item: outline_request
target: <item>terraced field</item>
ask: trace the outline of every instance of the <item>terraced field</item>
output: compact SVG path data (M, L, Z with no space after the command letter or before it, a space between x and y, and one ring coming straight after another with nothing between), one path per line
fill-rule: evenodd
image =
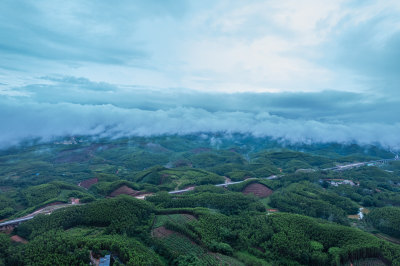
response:
M159 227L163 225L168 221L174 222L179 224L183 224L195 219L196 219L193 215L187 214L170 214L168 215L160 215L156 216L153 228L155 228Z
M197 260L196 262L200 265L225 265L240 266L244 265L244 264L232 257L227 256L222 254L209 252L208 250L198 245L185 236L161 226L153 230L152 233L153 237L157 238L164 247L177 257L179 256L186 255L194 256Z
M273 192L273 191L264 185L257 183L253 183L249 185L245 187L245 188L242 192L245 194L253 194L258 197L263 198L270 196Z
M141 191L132 190L134 189L127 187L129 186L124 185L120 187L112 192L109 196L111 197L115 197L122 194L126 195L133 196L133 197L139 194L140 192Z
M348 263L344 265L348 266L352 265L355 266L383 266L387 265L382 260L375 258L367 258L369 259L364 259L355 261L352 263Z

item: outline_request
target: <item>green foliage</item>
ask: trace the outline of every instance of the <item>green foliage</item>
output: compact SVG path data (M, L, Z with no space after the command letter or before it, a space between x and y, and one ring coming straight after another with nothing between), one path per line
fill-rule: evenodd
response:
M244 170L249 166L247 165L246 165L235 163L221 163L207 169L210 171L215 173L219 175L225 176L232 172Z
M232 247L228 244L227 243L211 241L211 242L208 247L211 251L218 252L228 255L232 255L233 251Z
M156 241L163 249L163 250L172 260L171 264L176 265L244 265L233 258L217 253L209 253L208 250L199 245L195 243L185 236L179 233L173 233L165 237L161 238ZM230 250L229 245L220 243L220 244L215 245L222 249Z
M11 265L86 265L90 262L89 257L89 251L98 252L102 250L106 250L118 255L121 260L128 265L162 265L160 258L154 251L134 239L116 235L110 236L98 236L94 237L90 236L84 237L71 235L66 232L58 230L51 230L37 236L27 244L9 248L6 259L6 262Z
M290 151L279 151L277 152L261 152L254 155L255 159L253 159L252 163L272 164L283 169L287 171L294 171L297 169L315 167L328 164L333 161L325 157L319 156L314 156L306 153Z
M220 193L225 193L227 192L225 188L221 187L219 187L212 185L199 185L201 186L196 186L194 190L195 193L200 193L204 192L217 193L222 194Z
M4 193L5 194L0 194L0 219L6 218L16 212L16 208L18 208L18 206L16 200L12 198L11 192L6 194Z
M126 186L133 189L134 190L140 190L140 188L138 184L125 180L117 180L119 181L109 182L100 182L90 187L90 191L92 191L97 194L104 196L107 196L115 190L122 186Z
M313 217L320 218L343 224L348 224L347 218L347 214L354 214L358 212L358 205L346 198L341 197L334 193L325 191L320 187L306 182L307 183L299 183L293 184L274 193L270 198L270 205L282 211L297 213L307 215Z
M397 262L400 257L400 248L396 246L380 240L373 236L356 229L328 223L319 223L311 218L302 216L283 213L279 213L268 216L268 222L272 227L274 231L273 237L267 246L271 248L281 256L290 257L303 264L321 264L325 265L329 262L339 265L350 260L355 260L367 257L384 257L390 261ZM320 248L323 244L323 249Z
M195 167L200 168L208 168L223 164L237 164L242 165L246 163L245 159L239 154L235 152L230 151L226 151L220 150L221 151L205 152L200 153L192 155L189 159Z
M251 178L256 176L255 175L253 172L245 171L234 171L232 172L226 173L226 176L230 178L233 181L239 181L243 180L247 178Z
M183 225L191 220L191 217L184 214L179 213L177 214L158 215L157 215L153 224L153 228L158 228L156 227L164 226L167 222L171 222Z
M242 261L245 265L254 266L267 266L272 265L272 264L262 259L256 257L246 252L236 252L234 255L238 260Z
M111 182L118 181L120 179L117 175L113 174L103 173L97 173L96 176L97 177L99 182Z
M197 257L202 256L205 252L205 250L196 244L191 241L186 237L182 235L175 233L161 239L160 241L162 245L172 253L183 255L184 254L191 254Z
M338 195L349 198L357 202L366 207L382 207L388 205L400 206L400 188L394 184L400 183L400 176L385 171L376 167L362 167L360 168L343 172L341 178L348 179L359 182L360 186L355 186L341 185L337 187L328 186L328 189L337 193Z
M378 167L364 167L338 172L320 170L341 163L392 157L388 152L378 148L331 144L299 145L284 144L287 149L282 149L282 143L268 139L237 135L226 138L223 134L203 135L143 137L93 141L82 137L82 141L72 145L42 144L0 152L0 218L25 215L49 203L58 201L67 202L71 196L89 204L57 210L50 215L40 215L20 225L14 232L28 239L28 244L11 243L9 236L0 234L0 265L72 265L87 264L89 249L104 255L110 253L118 256L126 265L249 265L329 265L364 262L365 258L379 258L392 265L400 265L399 247L354 228L339 225L330 221L347 224L347 214L357 213L359 204L372 209L367 217L368 225L364 220L355 222L356 226L369 230L371 225L392 236L398 236L398 207L381 208L385 206L400 206L400 168L396 162ZM261 183L275 191L268 202L240 193L244 187L254 182ZM123 185L138 191L156 193L145 201L126 196L109 199L102 199ZM335 187L322 180L332 178L348 179L359 182L360 186L340 185ZM163 226L174 232L166 237L152 238L151 230ZM96 177L100 180L88 190L75 186L79 181ZM234 181L255 178L226 188L212 186L225 181L225 175ZM195 186L193 191L178 195L164 192L188 187ZM280 213L265 213L265 207L278 207ZM314 172L302 172L297 169L314 169ZM274 180L262 179L277 174ZM292 212L310 216L303 216L284 212Z
M253 171L255 177L268 177L272 175L278 174L281 172L274 166L268 165L270 166L263 166L259 168L255 168Z
M183 168L169 169L159 166L155 166L140 172L135 175L134 180L139 183L144 183L156 185L162 188L169 190L173 190L176 188L182 189L183 188L192 185L197 185L214 184L223 183L225 179L221 176L217 175L213 173L198 169Z
M160 154L152 153L145 151L139 151L137 152L125 154L120 157L120 162L127 168L133 170L139 171L155 165L163 165L168 163L169 159L167 154Z
M187 208L204 207L217 210L225 214L236 214L245 211L263 211L264 209L263 205L256 198L233 192L221 194L206 192L203 193L197 193L171 196L166 194L157 194L148 198L148 201L152 202L163 208Z
M94 196L78 186L59 181L54 181L49 183L30 187L25 189L22 189L18 192L8 192L0 195L0 199L5 199L0 201L0 217L6 217L17 212L18 210L25 209L24 211L20 211L15 215L24 216L50 203L59 202L68 203L71 197L82 199L81 202L90 202L95 200Z
M9 235L8 235L1 233L0 234L0 258L4 258L7 254L8 253L7 251L8 249L11 245L11 241Z
M285 167L286 171L293 172L299 169L306 169L311 168L311 165L301 160L293 159L289 161L285 164Z
M34 206L53 198L55 198L59 195L60 191L61 191L59 187L53 184L42 184L44 185L40 185L32 187L31 187L23 191L23 195L25 200L26 201L28 206Z
M400 207L384 207L382 208L376 208L371 211L367 216L367 220L376 228L385 233L392 236L400 238Z
M29 243L22 246L18 246L10 250L10 252L6 258L7 263L11 265L21 265L19 264L28 265L82 265L90 263L89 256L89 250L79 241L77 241L72 237L66 234L56 230L52 230L36 237L31 241Z
M85 243L89 249L96 250L105 250L110 251L114 254L117 254L120 259L127 265L163 265L161 258L154 252L151 248L147 247L139 241L135 239L124 236L116 235L110 236L104 236L88 237L84 239Z
M51 216L40 215L31 220L20 225L17 229L18 234L25 238L30 239L47 231L59 228L68 229L77 226L83 225L88 226L107 227L106 231L112 234L116 233L120 234L125 233L129 235L145 234L149 230L148 226L154 210L151 204L142 200L138 200L128 196L120 196L114 199L99 200L95 202L85 205L66 208L55 211Z

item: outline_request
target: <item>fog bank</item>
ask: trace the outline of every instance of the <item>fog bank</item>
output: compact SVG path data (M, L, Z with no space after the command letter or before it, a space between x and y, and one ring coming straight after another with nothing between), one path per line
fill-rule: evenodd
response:
M201 132L218 133L216 132L250 134L256 137L270 137L296 143L323 143L330 142L368 144L377 144L387 147L396 148L400 147L400 123L396 122L399 107L398 102L391 99L381 99L382 102L369 100L368 96L338 92L304 93L285 93L279 94L258 93L236 94L211 94L195 92L187 92L163 93L158 91L132 90L128 91L115 87L109 95L103 91L97 91L92 94L82 87L59 94L52 95L35 88L20 88L27 96L0 96L0 147L5 148L17 144L24 140L39 139L46 141L65 136L88 135L116 138L126 136L152 136L168 134L191 134ZM56 93L60 88L57 84L41 90L53 89Z

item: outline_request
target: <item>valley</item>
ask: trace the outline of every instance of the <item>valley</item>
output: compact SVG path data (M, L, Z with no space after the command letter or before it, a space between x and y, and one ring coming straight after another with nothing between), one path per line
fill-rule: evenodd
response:
M9 264L34 264L36 260L52 263L56 261L74 265L109 254L114 264L139 265L147 264L156 265L248 265L325 264L368 263L372 258L381 264L396 265L400 258L397 227L398 221L396 213L400 207L400 162L389 152L374 146L366 147L331 144L310 146L288 145L271 140L238 135L234 137L189 135L93 141L80 137L74 138L77 142L46 143L23 147L0 154L2 176L0 180L3 220L0 225L8 229L0 233L4 259ZM210 142L211 138L219 138L218 147ZM52 245L43 246L43 237ZM359 214L361 208L366 208L361 218ZM374 216L385 219L385 225ZM64 249L55 249L60 244Z

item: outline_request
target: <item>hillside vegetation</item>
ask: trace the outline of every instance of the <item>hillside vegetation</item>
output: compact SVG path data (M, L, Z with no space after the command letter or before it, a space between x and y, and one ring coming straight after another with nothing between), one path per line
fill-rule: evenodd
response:
M83 137L77 139L77 143L72 145L52 144L39 144L0 152L0 219L10 219L26 215L50 205L64 205L69 207L53 210L50 215L39 214L11 230L0 233L0 265L88 265L91 254L97 258L111 253L115 266L119 263L127 265L344 265L370 263L377 265L400 265L400 245L395 243L400 237L400 168L397 161L386 164L366 165L341 171L323 170L337 165L386 158L391 154L377 147L342 146L335 144L295 146L265 139L259 139L241 135L226 137L217 134L212 136L173 136L91 141ZM356 219L363 207L363 219ZM22 242L14 242L16 236L22 238ZM173 193L183 188L185 193Z

